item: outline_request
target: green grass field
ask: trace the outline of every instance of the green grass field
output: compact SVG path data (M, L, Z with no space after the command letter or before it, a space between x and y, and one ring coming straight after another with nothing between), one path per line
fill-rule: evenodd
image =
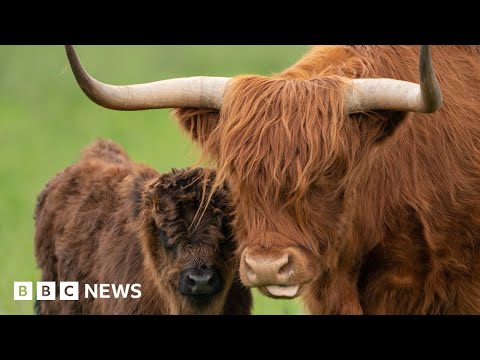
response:
M33 314L33 303L29 301L13 301L13 281L38 281L40 273L36 267L33 251L33 211L37 195L48 180L64 167L77 160L80 150L97 137L110 138L122 145L134 160L146 163L161 171L167 171L171 168L189 166L197 160L198 151L181 132L166 110L156 110L140 112L117 112L98 107L85 97L74 81L62 46L0 46L0 314ZM78 52L86 68L100 80L116 84L148 82L170 77L202 75L229 76L245 73L269 74L280 71L294 62L307 50L307 46L78 46ZM275 301L255 293L255 314L300 314L303 310L299 301Z

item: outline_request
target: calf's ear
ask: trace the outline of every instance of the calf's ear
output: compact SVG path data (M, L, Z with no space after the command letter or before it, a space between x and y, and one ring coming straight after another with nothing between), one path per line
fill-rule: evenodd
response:
M208 109L182 108L173 110L173 115L178 121L181 127L188 135L192 140L198 143L203 147L203 146L217 125L219 120L219 110Z
M160 207L161 195L171 182L170 179L171 175L172 174L169 173L160 175L157 179L152 180L148 183L146 185L144 192L144 197L146 201L147 206L152 206L156 209Z
M153 195L157 193L167 189L175 185L176 174L176 170L172 168L172 171L167 173L162 174L157 178L153 180L150 181L147 185L146 189L149 194Z

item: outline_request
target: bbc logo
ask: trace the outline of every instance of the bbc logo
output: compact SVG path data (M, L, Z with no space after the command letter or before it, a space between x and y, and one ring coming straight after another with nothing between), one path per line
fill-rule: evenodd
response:
M52 281L38 281L36 288L36 300L56 300L56 283ZM60 282L59 285L60 300L79 300L79 291L78 282L70 282ZM33 300L33 287L31 282L14 282L14 300Z

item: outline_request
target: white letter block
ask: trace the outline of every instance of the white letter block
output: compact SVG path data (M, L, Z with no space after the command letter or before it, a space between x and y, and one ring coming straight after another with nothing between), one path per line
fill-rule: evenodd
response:
M40 281L38 282L37 283L37 300L55 300L56 290L55 282L49 281L42 282Z
M60 282L60 300L78 300L79 298L79 293L78 282L72 281L68 282Z
M30 282L14 282L14 299L15 301L20 300L32 300L32 283Z

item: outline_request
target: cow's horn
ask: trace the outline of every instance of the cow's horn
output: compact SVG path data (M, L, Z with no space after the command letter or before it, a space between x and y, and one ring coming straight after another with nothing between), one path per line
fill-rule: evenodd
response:
M140 110L166 108L183 108L187 107L220 109L221 107L225 88L230 79L225 77L199 77L177 78L142 84L115 86L99 82L88 74L81 64L73 46L66 45L66 53L76 80L83 91L91 100L101 106L116 110Z
M420 49L419 62L420 85L413 83L398 80L381 78L377 79L358 79L352 80L349 84L345 101L349 113L365 112L371 110L383 110L408 111L426 113L430 113L434 112L440 108L442 104L442 95L441 90L434 73L429 46L423 44Z

